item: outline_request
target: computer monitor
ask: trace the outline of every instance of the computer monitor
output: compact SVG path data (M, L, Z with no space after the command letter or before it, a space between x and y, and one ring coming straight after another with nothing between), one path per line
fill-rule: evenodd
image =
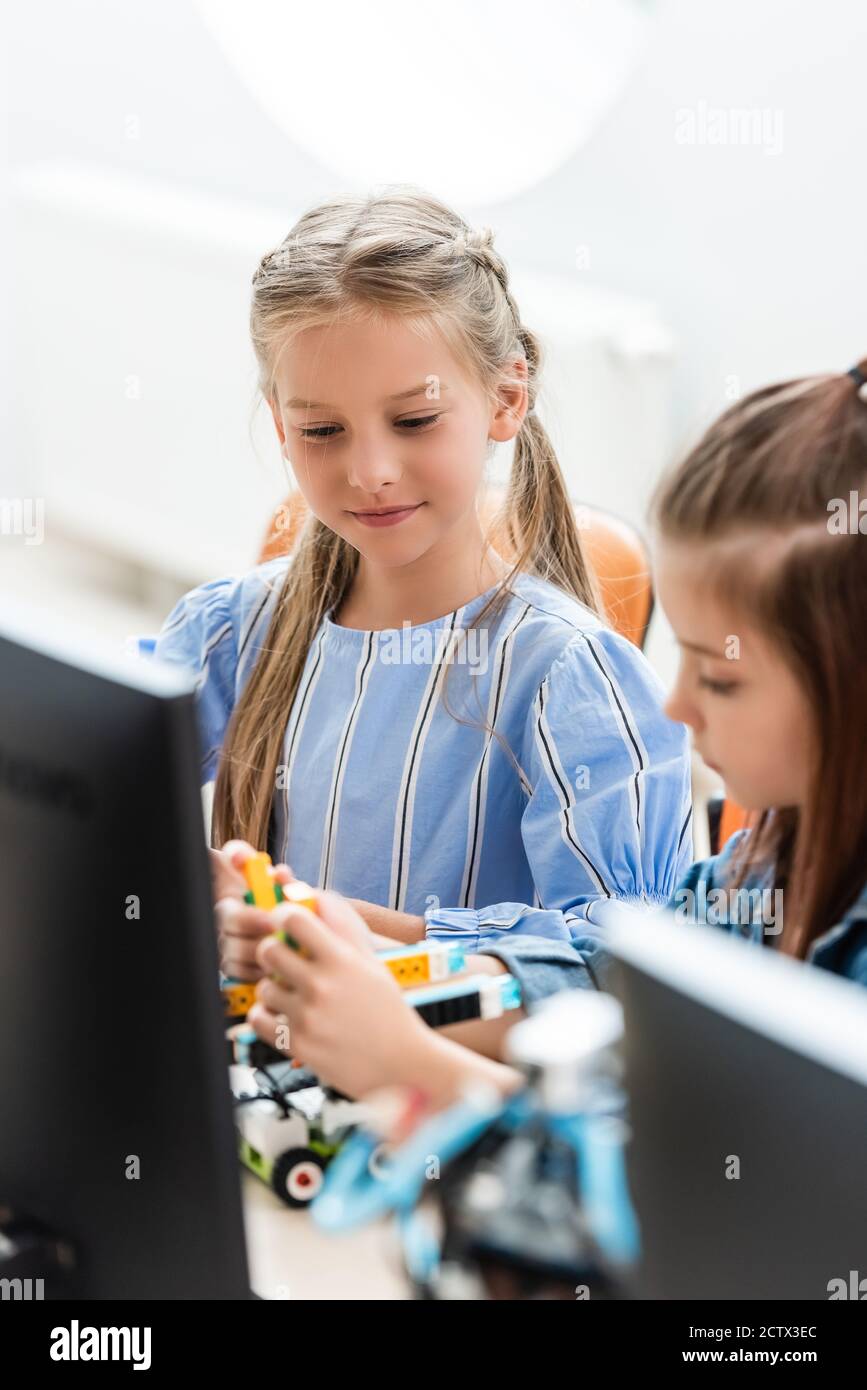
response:
M199 783L199 738L190 681L169 667L99 650L68 635L48 635L43 615L0 614L0 1210L14 1215L17 1246L25 1248L29 1229L60 1240L75 1262L61 1280L49 1271L41 1293L112 1299L220 1299L250 1298L238 1171L227 1072L208 866Z
M609 985L622 1002L625 1016L625 1072L630 1114L629 1177L644 1247L635 1294L652 1299L825 1299L864 1296L867 1278L867 994L861 986L727 935L722 929L680 923L668 912L639 917L622 908L610 919L608 940L616 961Z

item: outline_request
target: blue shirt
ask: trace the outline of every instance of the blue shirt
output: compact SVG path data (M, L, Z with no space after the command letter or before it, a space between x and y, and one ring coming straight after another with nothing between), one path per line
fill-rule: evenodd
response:
M521 574L504 609L480 631L465 632L494 589L440 619L402 629L366 631L338 626L327 613L312 642L286 725L270 835L272 853L310 883L425 918L428 935L464 939L470 947L521 932L569 943L593 915L595 904L613 899L666 903L691 859L690 771L686 730L662 715L662 686L642 654L575 599L544 580ZM282 556L243 575L203 584L183 597L170 613L155 644L156 657L183 665L195 675L202 736L203 781L213 779L230 714L259 655L290 559ZM498 738L478 725L487 719Z
M734 833L719 854L693 864L685 875L667 904L679 919L718 927L757 945L777 934L781 925L773 896L774 869L750 875L739 890L729 888L733 857L747 830ZM600 905L582 933L576 932L570 945L528 934L482 944L481 953L496 955L520 982L524 1002L530 1006L558 990L573 988L605 988L611 961L605 942L604 910ZM841 919L812 941L805 958L806 962L867 986L867 883Z
M781 928L781 915L772 899L774 874L772 865L765 873L755 872L749 875L741 888L732 890L729 886L736 851L750 831L741 829L732 836L719 854L693 866L677 889L670 906L683 915L697 907L697 919L726 930L758 945L777 936ZM866 882L864 888L839 921L832 924L811 942L805 957L806 961L860 983L867 984L867 886ZM709 896L719 889L717 903Z

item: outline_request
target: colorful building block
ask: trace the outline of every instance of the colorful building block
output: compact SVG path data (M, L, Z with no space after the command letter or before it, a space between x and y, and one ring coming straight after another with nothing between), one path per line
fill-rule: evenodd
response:
M299 880L294 880L285 886L273 881L270 872L272 862L268 853L260 852L248 858L243 867L243 872L249 888L245 895L245 901L266 910L271 910L282 902L293 902L317 914L318 909L314 891L309 885ZM299 950L298 943L286 931L277 931L277 936L293 949Z
M477 975L436 986L407 990L405 998L429 1026L436 1028L477 1018L486 1019L499 1017L506 1011L519 1007L521 1003L520 987L517 980L509 974L499 976Z
M377 951L378 958L384 962L402 988L407 989L446 979L451 975L459 973L466 967L466 953L458 944L435 941L425 941L420 943Z

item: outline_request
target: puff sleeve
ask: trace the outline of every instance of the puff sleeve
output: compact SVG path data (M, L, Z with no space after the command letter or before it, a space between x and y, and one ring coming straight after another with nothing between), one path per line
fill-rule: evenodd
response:
M181 598L170 612L152 646L152 655L159 660L184 667L194 677L202 759L202 783L215 778L218 758L235 700L238 653L232 600L238 582L228 577L196 587Z
M526 721L522 766L527 769L530 795L522 816L522 839L537 891L538 904L497 903L480 909L430 909L425 915L427 936L464 939L469 950L497 955L520 981L526 1003L564 987L603 987L606 962L604 947L605 911L615 901L666 904L692 859L690 762L686 728L663 715L663 688L648 662L633 644L607 628L576 633L542 679Z

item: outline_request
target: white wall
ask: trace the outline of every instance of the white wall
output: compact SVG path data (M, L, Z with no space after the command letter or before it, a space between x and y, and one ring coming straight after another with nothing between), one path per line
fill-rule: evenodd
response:
M577 290L607 290L656 305L660 322L673 328L678 346L667 421L658 418L662 394L649 413L671 449L681 445L737 391L779 375L846 365L867 350L867 297L862 260L865 204L863 91L867 60L867 8L858 0L659 0L645 51L626 91L589 141L555 174L506 204L462 209L473 221L493 224L503 252L514 264L573 279ZM9 157L18 170L43 162L86 161L108 173L156 182L211 207L241 203L261 209L267 225L286 229L298 209L335 190L335 179L277 131L243 87L186 0L34 0L14 12L7 77ZM774 145L678 143L677 112L710 108L766 110L775 125ZM42 293L37 341L12 343L12 397L36 370L46 375L45 401L79 342L51 340L51 295ZM46 437L39 420L14 417L11 456L4 461L4 488L40 486L31 469L34 439L49 438L53 476L64 474L62 428ZM636 468L654 470L661 461L658 448L614 477L604 477L598 452L590 447L578 466L586 472L585 495L633 511ZM199 366L217 373L218 392L225 392L226 371L245 365L239 342L223 350L217 335ZM262 500L280 481L267 462L255 481L243 535L253 537ZM166 314L167 348L177 355L190 328L190 306L178 298L177 317ZM64 274L64 243L49 240L37 247L49 268L46 285ZM116 362L118 383L135 373L133 335ZM195 409L208 410L206 372L192 371ZM219 333L243 329L242 285L230 319L220 320ZM130 413L94 417L89 427L116 431ZM16 267L5 257L3 290L15 285ZM624 407L612 411L611 438L622 429ZM195 447L195 421L184 420L185 442ZM154 528L159 502L150 497L149 527ZM297 56L287 52L287 82ZM137 455L144 490L149 478Z
M867 68L867 5L853 0L659 0L646 51L625 93L593 137L559 172L504 206L464 210L497 226L504 251L552 272L574 271L576 245L590 249L587 281L655 300L682 344L676 388L676 424L685 431L721 403L730 373L747 387L778 374L841 365L865 349L867 326L861 240L867 203L864 172L864 93ZM151 173L193 188L291 209L333 191L334 179L283 138L239 84L189 2L177 0L33 0L16 10L9 78L13 159L89 157L131 173ZM675 142L675 112L702 103L723 107L770 108L783 114L783 150L776 158L755 147L682 146ZM295 56L287 53L287 82Z
M679 338L681 353L676 383L676 424L681 435L724 405L726 378L734 374L744 390L772 378L820 369L844 369L867 350L867 280L863 272L863 231L867 209L864 147L867 9L859 0L669 0L661 5L642 64L626 94L587 147L530 197L524 243L536 244L544 262L568 258L573 242L589 245L594 278L657 301ZM675 112L703 103L721 108L769 108L783 116L782 152L775 156L758 147L677 144ZM544 234L553 220L558 236Z

